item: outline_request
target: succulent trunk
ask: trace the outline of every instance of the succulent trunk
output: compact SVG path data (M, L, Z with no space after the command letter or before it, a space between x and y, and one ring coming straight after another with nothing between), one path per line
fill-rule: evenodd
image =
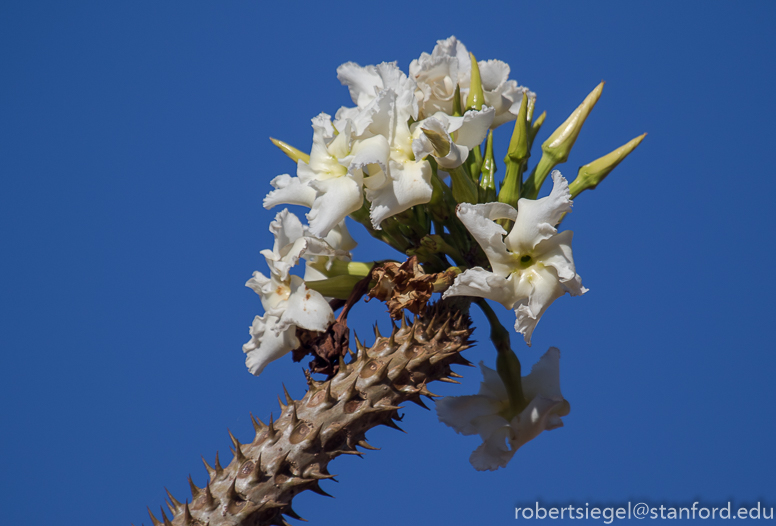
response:
M256 436L250 444L241 444L232 436L234 458L227 467L206 465L211 479L203 489L192 484L192 504L182 504L169 494L172 520L162 511L162 521L151 515L154 524L228 526L288 525L283 516L298 518L291 505L294 497L307 489L326 496L318 481L332 477L327 469L330 461L342 454L361 454L355 446L372 449L365 440L366 432L379 424L397 428L399 405L408 401L424 406L420 396L435 397L426 386L437 379L451 381L453 364L470 365L459 353L470 346L471 324L468 313L468 302L460 300L442 301L428 307L410 323L403 317L401 326L393 328L389 337L381 336L377 330L375 342L369 348L359 343L350 363L342 363L336 375L328 381L318 382L308 379L309 390L301 400L294 400L287 394L280 418L267 424L254 420Z

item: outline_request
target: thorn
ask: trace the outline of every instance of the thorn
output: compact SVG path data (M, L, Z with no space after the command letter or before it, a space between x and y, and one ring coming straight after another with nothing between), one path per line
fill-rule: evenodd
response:
M431 410L430 409L422 400L419 395L415 394L415 395L408 398L408 400L423 408L427 410Z
M375 338L382 338L382 336L381 334L377 323L375 323L374 328Z
M232 483L229 487L227 491L227 497L228 501L235 501L241 498L239 496L237 493L236 488L236 482L237 478L235 476Z
M161 512L164 526L173 526L171 522L166 515L163 509L160 507Z
M375 383L384 379L388 377L388 374L390 366L390 359L388 359L375 373L373 376L374 380L371 383Z
M234 447L232 452L236 460L241 463L246 459L241 450L241 445L239 441L234 436L228 428L228 432Z
M287 509L288 510L283 511L282 513L288 516L301 521L308 522L308 521L300 516L292 509L290 505L289 505Z
M273 420L273 415L271 414L270 416L267 433L267 437L272 441L274 442L275 441L277 437L276 430L274 429Z
M274 466L272 473L273 476L278 474L281 471L285 464L290 453L290 451L287 451Z
M304 475L305 478L310 478L318 480L325 479L333 479L338 475L332 475L328 473L322 473L319 469L317 465L314 468L307 471Z
M257 436L261 433L260 432L267 426L259 419L255 418L251 411L251 413L250 414L253 426Z
M322 431L324 424L321 424L313 428L313 431L304 439L311 442L317 440L320 435Z
M404 433L406 433L406 431L404 430L395 423L392 418L389 418L387 422L383 422L382 424L395 429Z
M281 410L281 414L284 412L287 406L286 403L285 405L278 394L278 400Z
M174 497L169 490L165 487L165 490L169 499L171 503L171 512L176 514L179 510L182 504L176 499Z
M380 448L374 447L370 445L367 441L362 439L356 444L366 449L371 450L380 450Z
M289 393L284 384L282 384L284 392L286 399L287 404L291 405L294 401L294 400Z
M147 508L148 512L154 526L161 526L162 524L153 514L150 509L151 508Z
M439 381L449 383L459 384L462 383L451 378L446 377L442 377L438 379Z
M195 500L199 495L201 490L194 484L190 474L188 480L189 482L192 495L192 500Z
M206 495L205 503L208 509L212 509L215 505L215 500L209 486L210 485L209 481L206 485L205 490L205 497Z
M407 329L408 326L407 323L406 313L402 309L401 327L399 327L403 330Z
M435 311L434 312L431 319L427 324L428 330L432 330L435 323L437 320L438 313Z
M343 393L338 400L346 402L354 398L357 394L356 385L358 378L357 374L352 383Z
M183 522L184 526L188 526L192 524L193 523L193 519L190 511L188 503L188 499L187 499L184 505L184 520Z
M342 454L355 455L360 457L363 458L363 457L362 453L358 451L340 450L330 452L330 454L333 457L337 455Z
M449 374L450 377L457 378L463 378L463 376L454 372L451 371Z
M309 489L315 493L324 496L332 498L334 498L335 497L325 491L320 487L320 484L316 481Z
M438 395L431 392L425 387L425 384L423 384L420 391L420 394L426 396L431 399L433 400L434 398L438 398L442 395ZM454 383L458 383L460 382L456 382Z
M289 404L292 408L290 416L291 418L291 424L292 428L296 426L299 421L296 406L292 399L292 403Z
M202 460L211 480L216 476L216 472L215 469L210 466L202 455Z
M339 367L339 371L343 373L347 372L347 365L344 360L343 356L339 356L339 361L338 359Z
M328 405L332 405L334 404L338 401L332 396L331 387L332 382L328 380L325 390L325 395L324 402Z
M215 471L217 476L219 476L223 473L223 469L221 465L220 464L218 451L217 450L216 454L214 466Z

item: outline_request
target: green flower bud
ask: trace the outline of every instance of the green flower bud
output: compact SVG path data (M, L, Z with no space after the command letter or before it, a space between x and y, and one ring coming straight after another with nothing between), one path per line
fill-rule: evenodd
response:
M310 159L309 155L295 148L284 142L271 137L270 138L271 142L276 146L282 150L285 154L295 162L297 162L300 160L304 161L305 163L309 163Z
M633 139L627 143L608 154L594 161L579 168L577 177L569 186L572 198L573 199L583 191L589 189L595 189L598 184L623 160L638 146L646 135L646 133Z
M306 281L305 284L308 288L316 291L325 296L341 299L347 299L355 286L364 277L347 275L342 275L327 279L312 281Z
M543 155L525 184L522 196L531 199L536 198L547 176L555 166L566 161L586 119L600 97L604 84L603 80L584 100L562 125L555 130L552 134L542 145Z
M565 162L577 138L586 119L600 97L604 84L603 80L584 100L562 125L556 129L550 137L543 143L542 148L543 152L556 160L557 164Z
M480 73L477 61L475 57L472 53L469 53L471 62L471 78L469 91L466 103L466 110L481 110L484 102L484 97Z
M490 130L487 137L485 158L484 156L481 168L482 176L479 185L479 202L483 203L492 202L496 200L495 174L497 170L493 152L493 132Z
M507 154L504 160L506 165L506 173L498 195L498 201L515 207L522 192L522 176L525 164L530 154L530 123L528 119L528 96L524 92L518 116L515 121L515 125ZM500 222L504 227L507 221Z

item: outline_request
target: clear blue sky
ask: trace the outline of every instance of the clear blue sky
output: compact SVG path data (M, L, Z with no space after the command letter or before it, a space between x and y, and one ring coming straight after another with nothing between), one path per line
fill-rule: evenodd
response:
M525 364L533 363L551 344L562 349L562 389L572 408L563 428L544 434L521 450L506 470L478 474L466 459L479 440L456 435L419 407L407 408L403 434L384 428L368 435L383 450L333 462L341 483L324 485L336 500L306 493L295 501L296 510L315 524L512 524L515 506L533 502L618 504L631 499L656 503L776 502L774 303L774 98L775 4L764 2L505 2L489 4L408 2L339 4L226 2L23 2L0 5L0 305L3 480L0 502L4 524L150 524L144 507L159 508L166 486L181 500L188 496L187 474L201 484L206 475L199 456L229 458L227 427L245 442L252 434L249 411L263 418L276 409L282 381L297 398L305 392L301 366L285 358L256 379L247 373L241 348L253 316L261 312L257 295L242 285L254 270L265 270L259 250L272 246L267 226L275 214L260 207L270 179L294 167L267 139L270 135L308 149L311 117L351 102L334 74L338 64L353 60L363 65L396 59L402 68L437 41L456 34L479 59L498 58L512 65L512 77L538 94L537 108L548 112L542 141L601 79L608 83L567 164L560 167L566 174L646 131L648 138L596 191L582 194L564 227L575 230L575 259L589 294L556 301L538 327L531 350L515 335L513 344ZM359 312L358 334L365 336L376 318L386 328L388 320L375 301ZM480 344L466 355L493 365L494 353L484 336L485 319L476 315ZM471 394L478 388L479 372L469 368L462 386L437 386L442 394ZM367 242L361 251L383 250ZM506 324L514 315L499 308Z

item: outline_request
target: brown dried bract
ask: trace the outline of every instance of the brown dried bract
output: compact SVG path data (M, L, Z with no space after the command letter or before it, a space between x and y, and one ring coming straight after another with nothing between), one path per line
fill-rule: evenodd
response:
M373 297L385 302L388 306L391 317L395 319L401 319L401 310L406 309L416 315L420 313L435 291L435 284L442 278L447 277L448 272L429 274L425 273L416 256L412 256L408 260L401 264L389 262L373 269L371 277L377 283L369 292L369 298ZM448 281L452 282L453 274Z
M346 354L349 347L349 330L347 326L347 318L335 321L325 332L308 331L297 327L297 336L301 345L292 352L293 361L299 362L308 354L313 355L313 359L309 364L310 372L324 374L330 377L337 373L339 366L339 359Z

